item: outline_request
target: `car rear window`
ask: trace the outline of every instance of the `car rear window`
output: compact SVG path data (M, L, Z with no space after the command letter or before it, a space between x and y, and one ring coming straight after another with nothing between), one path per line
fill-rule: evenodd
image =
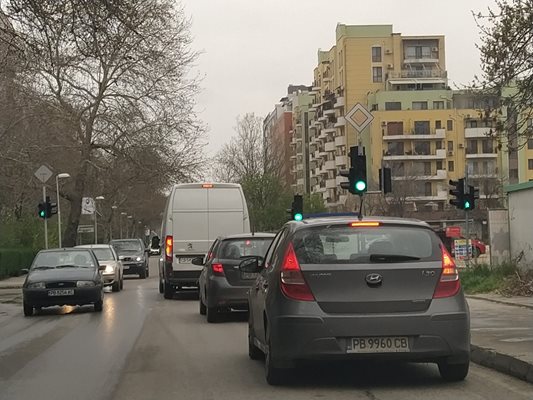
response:
M93 251L99 261L109 261L114 259L111 249L97 248L92 248Z
M273 238L250 238L248 239L231 239L223 240L218 248L217 257L223 259L234 260L238 260L245 257L254 256L259 256L264 257Z
M383 226L367 228L353 227L346 225L325 226L313 227L297 231L293 240L294 248L299 262L303 264L371 263L371 255L399 256L395 258L389 257L388 260L411 261L423 261L440 260L439 243L437 238L429 229L401 226ZM407 258L402 260L401 257Z

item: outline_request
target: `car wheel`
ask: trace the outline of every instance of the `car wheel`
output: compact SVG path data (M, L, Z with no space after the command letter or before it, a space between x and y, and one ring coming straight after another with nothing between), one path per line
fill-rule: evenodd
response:
M203 302L201 294L199 292L199 311L200 315L206 315L207 309L205 303Z
M264 358L264 355L262 351L255 345L253 340L254 338L253 327L252 329L251 321L249 321L248 328L248 354L250 359L254 360L258 360Z
M286 369L279 368L274 366L273 359L273 353L271 344L269 338L268 341L267 351L265 355L265 377L268 384L274 386L281 385L285 382L287 377L287 373Z
M149 268L147 264L146 269L146 277L149 277Z
M94 303L94 310L97 312L102 312L103 310L103 300L100 300Z
M449 382L455 382L464 380L468 373L469 369L469 362L457 364L451 364L446 361L442 361L438 363L439 371L442 379Z
M159 293L163 294L164 292L164 285L163 281L159 280Z
M167 299L172 299L174 294L174 291L171 285L167 283L164 283L164 298Z
M139 278L142 279L146 279L146 269L142 268L144 269L139 273Z
M30 305L24 302L23 303L23 307L24 315L28 317L33 315L34 310L33 306Z
M121 281L117 280L113 283L112 287L112 291L115 292L119 292L120 290L120 282Z
M208 307L207 305L206 310L206 314L207 322L212 323L214 323L218 321L219 319L219 313L217 308L215 307Z
M472 249L472 255L474 258L478 258L479 257L481 253L479 249L480 248L474 247Z
M120 290L123 290L124 284L124 280L123 276L121 276L120 281Z

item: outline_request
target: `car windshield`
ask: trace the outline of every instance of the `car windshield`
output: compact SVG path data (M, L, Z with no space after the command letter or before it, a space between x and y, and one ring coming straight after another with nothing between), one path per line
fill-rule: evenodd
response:
M64 268L94 268L96 265L93 257L89 251L76 250L74 251L41 252L35 258L31 268L32 270L41 269Z
M140 244L139 241L117 241L115 242L111 242L111 243L115 249L119 252L142 252L142 249Z
M264 257L273 238L250 238L248 239L229 239L222 242L218 252L218 258L233 260L237 260L251 256L259 256Z
M93 248L92 250L96 256L99 261L105 261L114 260L114 257L112 252L111 249L107 248Z
M297 232L293 241L294 248L299 262L305 264L326 264L349 263L356 264L378 262L404 262L438 260L440 256L437 237L429 230L422 228L398 226L384 226L372 228L358 228L345 225L334 225L303 229Z

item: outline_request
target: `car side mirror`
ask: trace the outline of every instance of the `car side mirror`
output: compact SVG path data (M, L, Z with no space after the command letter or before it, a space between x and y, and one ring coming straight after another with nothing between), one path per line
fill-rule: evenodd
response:
M21 269L20 272L22 275L28 274L29 273L29 269L23 268L25 269Z
M202 266L204 265L204 257L194 257L191 262L193 265Z
M259 257L251 257L242 261L239 265L239 269L241 272L250 273L256 273L260 272L263 267L263 259Z

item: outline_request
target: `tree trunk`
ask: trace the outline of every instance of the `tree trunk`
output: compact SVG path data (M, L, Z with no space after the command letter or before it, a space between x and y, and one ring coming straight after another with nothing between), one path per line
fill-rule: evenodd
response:
M82 161L79 171L75 179L74 191L70 194L71 202L70 212L66 224L66 228L63 241L63 247L72 247L76 245L77 239L77 233L81 212L82 200L84 193L87 176L88 163Z

